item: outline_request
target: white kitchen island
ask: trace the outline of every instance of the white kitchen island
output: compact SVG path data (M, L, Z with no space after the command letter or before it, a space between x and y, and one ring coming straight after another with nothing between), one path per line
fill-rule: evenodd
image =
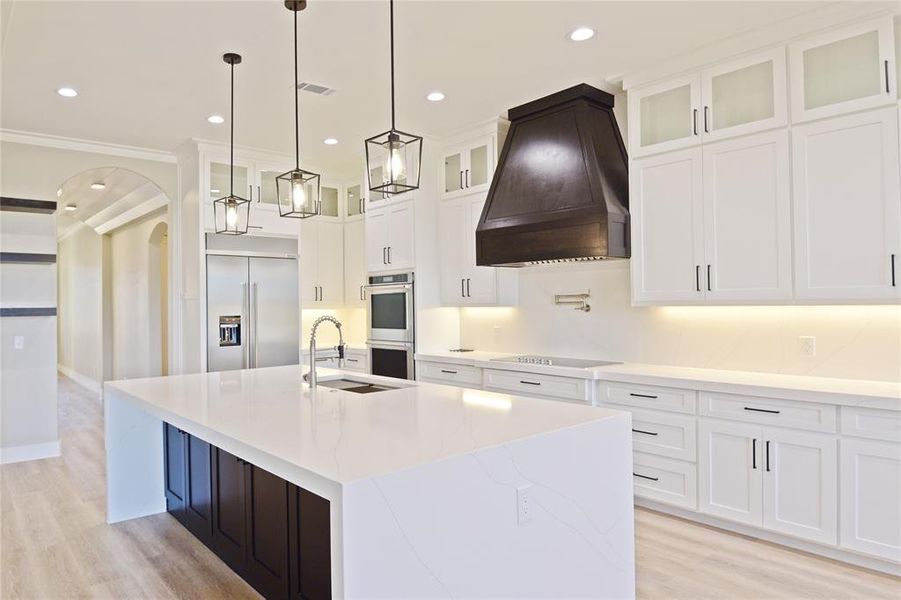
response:
M631 598L635 589L630 417L628 412L321 369L319 388L312 390L302 380L299 366L283 367L110 382L104 385L106 428L108 519L110 523L165 512L163 421L328 501L332 595L339 598L534 597L580 597ZM341 377L405 387L361 395L323 386L324 381Z

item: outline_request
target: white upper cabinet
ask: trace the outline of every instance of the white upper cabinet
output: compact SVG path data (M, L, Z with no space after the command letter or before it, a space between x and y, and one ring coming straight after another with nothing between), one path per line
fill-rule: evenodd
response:
M221 158L215 157L207 162L207 189L209 201L214 201L231 193L248 200L254 200L252 180L253 163L236 160L233 169L233 181L230 175L230 166L227 157Z
M692 146L700 143L701 126L699 113L701 104L701 74L694 73L630 91L628 95L629 115L629 143L630 155L634 157Z
M629 91L629 138L630 155L635 157L693 146L697 144L784 126L787 122L786 73L785 47L780 47L716 64L708 68Z
M345 222L344 229L344 297L346 306L362 306L365 302L364 292L367 281L366 268L366 257L364 223L361 219Z
M632 221L632 255L631 260L633 301L640 303L695 302L702 300L706 285L702 280L701 266L704 262L702 184L702 154L699 147L646 158L633 162L630 171L630 188Z
M320 184L320 212L319 216L313 218L340 221L342 217L342 208L340 205L341 191L339 187L332 185L324 184Z
M486 191L490 185L495 166L496 146L495 136L490 135L481 137L459 145L448 148L443 154L440 167L441 177L441 194L444 199Z
M363 186L358 183L346 185L344 189L344 201L345 219L360 218L364 211L364 205L362 192Z
M893 24L890 16L831 31L790 44L790 55L792 90L792 122L812 120L893 103L898 97L895 65Z
M334 223L315 217L302 220L300 250L300 273L301 301L305 308L319 308L339 306L343 304L345 284L344 279L344 254L343 227L341 223Z
M795 263L795 293L798 298L840 300L898 299L901 282L901 186L899 169L898 113L895 106L796 126L792 130Z
M788 132L783 129L724 141L703 146L703 197L705 258L704 267L706 299L728 301L790 299L792 294L791 218Z
M518 274L516 269L476 266L475 233L485 201L484 195L440 203L438 211L438 221L441 293L442 304L446 306L484 305L516 305L518 293Z
M415 267L415 253L414 229L415 221L413 201L396 203L392 202L369 210L365 213L366 262L367 270L371 272L410 269Z
M785 48L781 46L766 52L756 54L716 65L703 71L701 96L703 101L700 118L703 128L702 138L705 142L784 126L787 122L786 73Z

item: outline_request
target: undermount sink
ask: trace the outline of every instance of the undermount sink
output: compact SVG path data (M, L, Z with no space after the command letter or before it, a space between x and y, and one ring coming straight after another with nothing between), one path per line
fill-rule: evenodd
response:
M318 383L319 386L332 388L355 393L365 394L393 390L399 388L386 385L340 378L342 379L336 379L320 381Z

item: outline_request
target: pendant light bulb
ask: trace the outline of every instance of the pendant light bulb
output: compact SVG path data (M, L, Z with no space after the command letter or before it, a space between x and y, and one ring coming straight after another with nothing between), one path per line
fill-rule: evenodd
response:
M306 195L304 183L299 177L292 182L292 203L295 212L301 212L306 202Z
M386 181L401 181L405 180L405 164L403 153L403 146L397 136L389 136L389 140L385 145L387 152L384 171Z
M229 228L235 228L237 224L238 217L237 210L237 206L235 202L229 202L226 207L226 223Z

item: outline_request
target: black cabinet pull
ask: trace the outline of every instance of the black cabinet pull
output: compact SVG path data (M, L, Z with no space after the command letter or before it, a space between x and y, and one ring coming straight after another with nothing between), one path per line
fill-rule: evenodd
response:
M629 395L633 397L645 398L652 399L656 399L659 397L655 395L642 394L638 393L630 393Z
M700 284L700 265L696 265L696 291L700 292L701 291Z
M766 464L766 472L770 472L771 468L770 467L770 442L769 440L765 442Z
M895 279L895 256L896 255L892 254L892 287L895 287L896 284Z
M463 176L463 172L461 169L460 174L460 189L464 189Z
M465 279L463 278L461 278L461 297L465 297Z
M745 406L744 410L748 411L765 413L772 414L780 414L780 410L774 410L764 409L749 407Z
M350 358L349 358L344 359L348 362L354 362L354 363L358 362L358 359Z
M636 473L633 472L633 476L653 481L657 481L660 479L657 477L653 477L640 474Z
M633 428L632 431L636 433L639 433L652 436L656 436L659 434L656 432L652 432L636 429Z
M471 281L468 277L466 280L466 295L467 297L471 297L471 292L470 285Z
M708 122L708 112L709 108L708 106L704 106L704 131L708 133L709 133Z
M707 266L707 291L712 291L711 286L711 266L709 263Z
M470 187L469 178L469 169L465 169L465 174L466 188L468 188Z
M520 380L520 383L523 384L536 386L540 386L541 384L540 382L536 382L524 380Z
M455 370L440 369L442 373L452 374L456 374L459 373Z
M387 264L386 253L386 247L383 247L383 264Z
M389 246L387 249L388 264L390 265L392 263L391 256L391 249L393 249Z
M753 440L752 438L752 469L757 469L756 452L756 445L757 441L755 437Z
M885 59L884 63L885 81L885 90L887 94L890 93L889 80L889 61Z
M697 109L693 109L693 127L692 125L693 131L693 135L698 135L698 125L697 121L698 111Z

